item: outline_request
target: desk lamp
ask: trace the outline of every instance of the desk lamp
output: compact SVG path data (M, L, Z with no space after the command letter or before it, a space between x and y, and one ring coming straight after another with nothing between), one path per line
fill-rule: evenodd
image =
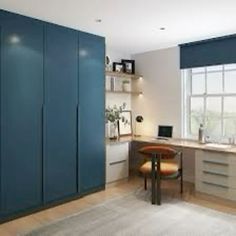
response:
M135 121L135 135L133 136L137 136L135 137L140 136L141 136L140 131L141 124L143 121L144 120L142 116L141 115L137 115L139 116L136 116Z

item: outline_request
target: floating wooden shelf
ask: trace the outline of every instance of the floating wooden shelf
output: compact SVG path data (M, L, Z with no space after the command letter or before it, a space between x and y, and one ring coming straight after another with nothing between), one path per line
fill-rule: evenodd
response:
M132 74L117 72L110 71L106 71L106 76L118 77L122 78L131 79L138 79L143 77L140 75Z
M130 92L124 91L116 91L106 90L107 93L111 93L122 94L128 94L135 95L139 95L144 94L142 92L138 91L128 91Z

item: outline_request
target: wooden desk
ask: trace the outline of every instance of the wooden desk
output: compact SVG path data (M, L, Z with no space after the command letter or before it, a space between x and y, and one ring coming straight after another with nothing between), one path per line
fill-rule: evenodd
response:
M128 137L120 138L120 140L112 141L108 140L107 144L130 143L129 166L130 173L136 172L143 163L141 156L137 151L142 147L148 145L158 144L170 146L182 152L183 154L183 162L184 180L190 181L195 183L196 191L203 192L220 197L236 201L236 145L229 148L220 148L210 147L204 144L199 144L198 142L189 140L179 139L159 140L153 137L148 137L142 136L140 137Z
M170 146L184 148L189 148L197 150L203 150L219 152L226 153L236 154L236 146L234 145L231 147L227 148L223 148L211 147L207 146L207 144L200 144L196 141L184 139L175 139L161 140L154 137L143 136L137 137L133 137L127 136L129 137L121 137L120 139L116 140L111 140L107 139L106 143L109 144L113 144L125 142L137 142L155 144L167 145Z

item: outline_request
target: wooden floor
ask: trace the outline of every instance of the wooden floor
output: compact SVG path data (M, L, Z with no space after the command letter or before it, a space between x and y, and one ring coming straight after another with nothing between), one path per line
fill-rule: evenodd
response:
M32 230L36 228L65 217L78 212L89 207L102 202L109 199L127 194L128 192L133 191L138 188L142 187L143 183L142 179L138 177L134 177L127 181L123 181L119 183L108 186L106 190L85 197L62 205L39 212L25 217L20 218L10 222L5 223L0 226L0 236L11 236L21 234ZM174 198L179 198L185 201L203 206L214 209L219 211L228 213L236 215L236 206L235 202L227 201L203 194L195 193L193 184L188 183L184 183L184 194L181 196L179 193L179 184L175 181L163 181L162 187L162 191Z

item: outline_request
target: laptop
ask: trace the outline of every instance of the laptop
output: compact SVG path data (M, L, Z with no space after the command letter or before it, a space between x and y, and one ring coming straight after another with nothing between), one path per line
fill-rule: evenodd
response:
M167 139L172 138L173 128L173 126L167 126L159 125L158 128L158 135L157 139L165 140L169 140Z

